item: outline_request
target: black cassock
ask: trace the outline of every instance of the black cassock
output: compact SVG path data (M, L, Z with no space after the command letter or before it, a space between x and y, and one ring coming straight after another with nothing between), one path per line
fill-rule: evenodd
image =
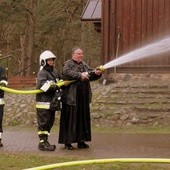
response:
M76 105L69 105L65 103L63 103L60 120L60 126L59 139L59 143L65 144L66 143L75 143L83 141L91 141L91 133L90 116L89 97L89 81L78 81L77 84L77 90L76 95L77 93L76 100Z

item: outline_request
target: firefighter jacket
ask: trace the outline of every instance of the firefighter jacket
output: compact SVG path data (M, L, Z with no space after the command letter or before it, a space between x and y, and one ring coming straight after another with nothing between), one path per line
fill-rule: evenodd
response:
M39 89L43 89L41 88L46 84L44 83L50 82L52 83L48 89L47 91L37 94L36 95L36 108L43 109L49 109L51 100L52 100L55 94L56 90L60 90L59 89L56 85L55 83L60 79L60 76L57 70L56 71L53 67L47 66L46 65L43 69L38 72L37 77L37 87L35 88Z
M6 71L5 68L1 67L0 68L0 86L7 86L8 82L7 81ZM5 104L4 97L4 91L2 90L0 90L0 105L4 105Z
M78 65L77 62L71 59L65 62L63 69L63 79L66 80L76 80L76 81L72 83L68 86L65 88L63 98L63 102L65 102L69 105L76 105L76 98L77 86L78 84L81 80L81 73L84 72L89 72L93 70L92 68L88 66L85 62L81 62L82 68L84 69L80 70ZM89 92L89 104L91 101L92 97L92 93L90 83L90 81L93 81L98 79L102 76L101 75L91 74L91 76L89 76L88 84Z

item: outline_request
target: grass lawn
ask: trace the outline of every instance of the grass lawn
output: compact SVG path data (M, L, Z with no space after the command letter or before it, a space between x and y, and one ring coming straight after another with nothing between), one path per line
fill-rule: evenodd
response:
M26 154L13 154L9 153L7 154L0 154L1 159L0 160L0 169L3 170L18 170L36 167L52 164L58 164L56 163L75 161L79 159L77 158L65 157L63 158L55 156L50 156L45 154L43 155L38 155L34 154L30 155ZM105 170L103 169L112 170L128 170L126 169L133 170L168 170L170 167L170 165L166 164L140 163L105 163L103 164L97 164L81 165L71 166L55 168L52 169L69 170Z
M92 126L92 130L93 132L110 133L135 133L152 134L156 134L154 133L161 134L169 134L170 132L170 126L142 126L137 125L135 126L131 126L127 127L129 126L123 127L116 127L100 126L98 127Z
M54 164L65 162L84 160L91 160L91 158L82 158L70 156L62 157L57 155L50 155L45 152L41 153L27 154L29 153L8 153L0 152L0 170L19 170L36 167L45 165ZM103 164L95 163L97 164L79 165L57 168L55 169L66 170L101 170L105 169L110 170L128 170L126 169L133 170L169 170L170 168L170 164L157 163L101 163ZM93 127L92 125L92 132L95 133L95 132L100 133L150 133L169 134L170 132L170 127L147 127L141 126L121 128L110 128L105 126L97 127ZM22 129L30 131L35 131L36 128L30 127L26 127L17 126L13 127L4 127L13 130L20 130ZM58 131L57 126L55 126L53 131ZM1 152L1 147L0 150ZM2 150L3 152L3 147Z

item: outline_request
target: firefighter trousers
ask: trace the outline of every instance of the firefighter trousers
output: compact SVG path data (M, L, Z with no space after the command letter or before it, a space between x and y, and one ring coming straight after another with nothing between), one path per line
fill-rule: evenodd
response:
M39 134L43 134L49 135L52 127L53 127L55 119L55 111L51 111L50 109L36 109L37 111L37 118L38 128L38 132ZM48 131L48 134L47 133Z
M3 125L3 121L4 109L4 105L0 105L0 133L4 132L3 131L3 126L2 123Z

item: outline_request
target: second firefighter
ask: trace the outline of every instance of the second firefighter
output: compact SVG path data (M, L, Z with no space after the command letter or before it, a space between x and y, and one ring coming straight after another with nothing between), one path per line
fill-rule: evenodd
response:
M51 129L53 126L55 119L55 110L50 109L50 103L54 97L56 92L60 91L59 87L55 84L59 81L60 77L59 73L54 67L54 62L56 58L56 56L50 51L44 51L40 56L40 66L41 64L40 70L37 75L37 89L40 89L45 92L37 94L36 95L36 107L37 113L38 131L38 135L40 140L38 146L39 150L48 151L54 151L56 147L55 145L51 145L48 140L48 138L50 134Z

